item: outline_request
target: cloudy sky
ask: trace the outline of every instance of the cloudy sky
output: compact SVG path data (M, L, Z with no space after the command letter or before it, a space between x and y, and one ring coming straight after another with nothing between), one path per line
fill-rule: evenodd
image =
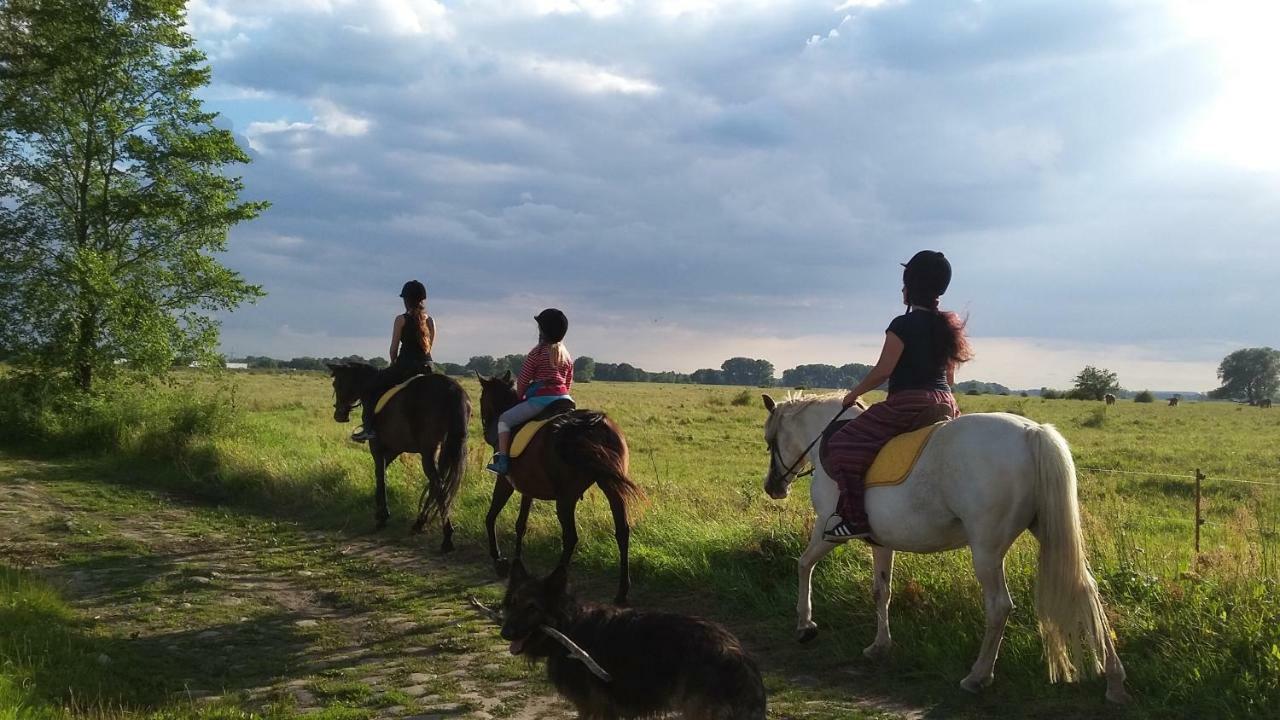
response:
M530 316L548 304L568 311L573 352L656 370L715 366L733 354L768 358L780 369L804 362L873 362L886 324L899 311L900 263L922 247L944 250L957 271L943 304L968 314L978 358L959 375L1021 387L1064 386L1084 363L1115 369L1126 388L1211 389L1218 360L1233 348L1280 343L1275 284L1280 276L1280 100L1274 83L1280 4L1270 2L922 1L513 0L191 0L188 22L214 68L205 98L250 151L246 197L275 203L261 219L233 230L227 261L270 294L224 319L224 351L279 356L385 353L403 280L425 280L440 329L437 360L525 351L537 337Z

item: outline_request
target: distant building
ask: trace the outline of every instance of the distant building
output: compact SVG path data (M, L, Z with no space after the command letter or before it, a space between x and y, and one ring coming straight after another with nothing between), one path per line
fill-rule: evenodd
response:
M248 362L227 362L225 365L226 369L231 370L245 370L249 369Z

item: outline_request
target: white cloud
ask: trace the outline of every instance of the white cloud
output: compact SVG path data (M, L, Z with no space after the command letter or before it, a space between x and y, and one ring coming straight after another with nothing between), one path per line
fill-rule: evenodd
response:
M578 92L589 93L614 93L626 95L652 95L660 92L660 88L648 80L627 76L608 69L580 61L544 58L540 57L532 57L524 59L523 66L530 73Z
M313 131L318 131L333 137L357 137L367 134L373 121L348 113L331 101L321 98L310 102L316 116L308 122L280 119L272 121L256 121L249 123L246 129L246 136L252 149L259 152L271 152L273 148L269 142L269 136L278 135L290 135L289 143L296 147L307 142L307 135Z
M227 334L291 325L299 342L340 342L379 327L406 273L427 280L449 344L445 359L525 349L527 306L562 303L575 318L574 350L657 369L714 366L729 355L761 355L776 363L869 361L896 306L900 263L923 246L945 249L958 271L948 302L971 312L980 356L964 375L1017 386L1064 385L1084 363L1112 367L1128 387L1209 388L1222 337L1233 346L1274 343L1270 279L1280 273L1280 213L1272 183L1188 156L1184 128L1209 105L1218 85L1201 46L1170 36L1159 4L854 3L684 3L460 0L446 5L338 0L204 1L237 17L208 19L202 48L242 35L233 52L212 59L217 82L265 94L217 106L262 154L244 170L247 197L272 200L272 211L234 234L230 262L272 293L264 302L230 316ZM243 232L307 239L298 251L237 242Z

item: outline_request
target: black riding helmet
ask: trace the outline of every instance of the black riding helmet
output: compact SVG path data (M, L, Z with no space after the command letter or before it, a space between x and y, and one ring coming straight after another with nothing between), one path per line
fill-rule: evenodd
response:
M903 283L909 302L920 304L931 303L946 292L952 276L951 265L942 252L924 250L915 254L908 262L904 264Z
M426 290L424 284L416 280L407 281L403 286L399 297L405 298L411 302L419 302L426 299Z
M535 318L541 333L548 342L554 343L562 341L567 333L568 323L566 315L558 309L548 308L539 313Z

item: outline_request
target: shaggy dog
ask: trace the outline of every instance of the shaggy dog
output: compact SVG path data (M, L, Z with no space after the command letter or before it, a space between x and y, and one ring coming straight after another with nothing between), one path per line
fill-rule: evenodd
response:
M512 568L504 605L502 637L510 642L510 652L531 660L546 659L548 676L561 695L574 704L583 720L647 717L678 710L689 720L764 720L767 699L758 669L734 635L712 621L671 613L646 612L577 602L566 590L567 572L563 565L542 581L531 576L517 560ZM568 644L582 650L611 678L607 681L599 678ZM570 642L561 642L545 627L563 634Z

